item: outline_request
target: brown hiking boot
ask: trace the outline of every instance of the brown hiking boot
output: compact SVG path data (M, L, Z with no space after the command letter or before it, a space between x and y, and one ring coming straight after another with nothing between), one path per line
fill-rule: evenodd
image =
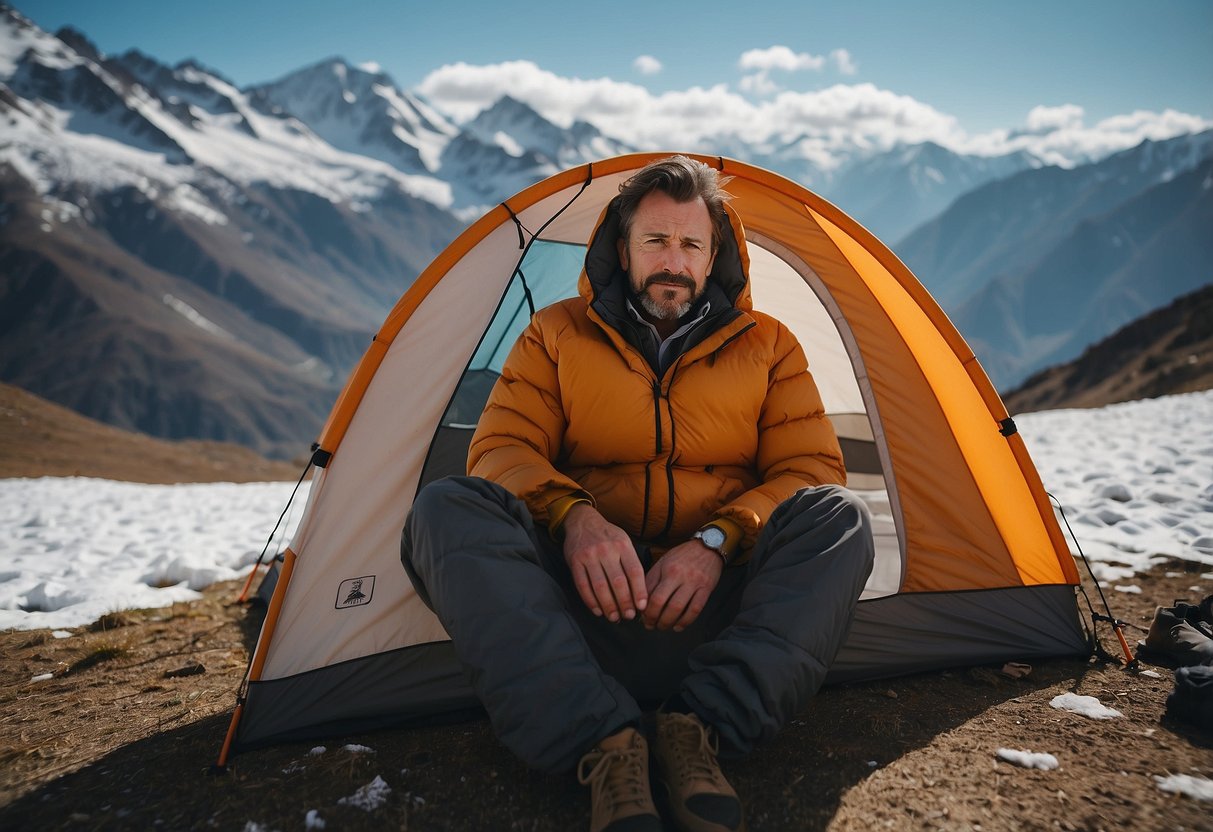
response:
M658 712L657 717L657 733L654 749L659 784L664 790L669 812L679 829L685 832L737 832L744 829L744 818L739 798L717 765L718 742L714 730L707 728L696 715Z
M579 783L591 786L591 832L661 832L662 826L651 796L649 781L649 753L646 738L633 728L626 728L606 738L580 759L577 772Z

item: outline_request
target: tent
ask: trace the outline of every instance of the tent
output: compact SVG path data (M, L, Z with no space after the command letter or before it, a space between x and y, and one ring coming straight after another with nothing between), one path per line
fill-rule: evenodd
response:
M975 356L929 294L889 249L837 208L789 179L731 159L697 157L733 179L727 187L747 232L755 307L779 317L799 338L842 443L851 485L873 507L876 565L858 606L854 627L826 682L877 678L942 667L1090 653L1076 604L1077 570L1024 444ZM508 350L534 309L575 293L585 243L603 207L627 177L662 154L626 155L577 167L533 185L481 217L434 260L396 304L339 396L312 456L317 467L304 514L283 557L221 760L234 748L398 724L476 705L441 625L415 594L398 559L403 521L420 485L450 473L462 473L471 432Z

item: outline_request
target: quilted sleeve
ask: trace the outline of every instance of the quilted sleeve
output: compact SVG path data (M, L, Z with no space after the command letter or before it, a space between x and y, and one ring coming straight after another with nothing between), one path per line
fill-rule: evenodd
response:
M470 444L467 467L469 474L497 482L526 503L537 523L547 524L547 506L558 498L575 493L584 493L576 482L557 471L552 463L559 455L565 429L565 419L557 373L555 339L546 337L541 314L535 318L514 344L488 400Z

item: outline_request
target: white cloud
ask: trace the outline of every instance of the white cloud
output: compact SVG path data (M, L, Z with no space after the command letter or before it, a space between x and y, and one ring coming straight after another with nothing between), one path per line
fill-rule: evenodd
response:
M752 49L742 53L738 61L738 68L744 72L738 86L743 91L760 97L772 95L782 88L769 77L773 71L789 72L820 71L831 65L842 75L854 75L857 71L857 66L848 50L839 48L831 51L827 57L806 53L797 53L782 44L762 49Z
M575 118L588 114L605 118L643 111L652 94L640 86L605 78L597 79L564 78L542 69L530 61L514 61L497 64L476 66L461 62L444 66L430 73L418 87L418 91L458 120L468 120L505 94L525 102L560 126L569 126Z
M660 73L663 68L663 64L656 58L650 55L641 55L636 58L633 63L633 68L644 75L654 75Z
M779 86L769 79L769 75L765 72L760 72L749 75L743 76L738 85L742 91L758 96L764 96L772 94L780 90Z
M1029 111L1026 121L1027 131L1035 133L1046 133L1054 130L1080 126L1086 113L1082 107L1072 104L1066 104L1059 106L1038 106Z
M1159 112L1140 110L1103 119L1090 126L1085 124L1085 113L1080 106L1069 104L1056 107L1037 106L1028 112L1024 128L993 131L964 139L955 149L986 155L995 155L1018 151L1030 152L1048 163L1067 167L1086 161L1094 160L1137 145L1144 140L1160 140L1213 128L1213 120L1169 109Z
M840 48L832 50L829 57L834 64L839 73L845 75L855 75L858 71L858 67L848 50Z
M751 49L742 54L737 65L743 70L754 70L765 72L775 69L784 71L819 70L825 66L827 58L806 53L795 53L787 46L777 45L763 49Z
M930 140L960 152L992 156L1024 149L1051 163L1070 164L1131 147L1145 138L1160 139L1213 127L1213 122L1176 111L1129 113L1086 126L1082 108L1074 104L1034 107L1021 126L974 135L965 131L956 118L914 98L866 83L834 85L825 89L802 92L776 90L763 68L799 60L792 52L774 49L751 51L745 61L753 68L734 90L724 84L654 93L639 85L605 78L560 77L526 60L483 66L460 63L441 67L425 78L417 90L458 120L467 120L506 93L524 102L551 121L565 128L578 119L592 123L606 134L640 148L719 152L735 138L758 150L791 152L826 168L836 164L842 152L856 148L885 149L899 143L912 144ZM850 57L839 55L830 58L842 67Z

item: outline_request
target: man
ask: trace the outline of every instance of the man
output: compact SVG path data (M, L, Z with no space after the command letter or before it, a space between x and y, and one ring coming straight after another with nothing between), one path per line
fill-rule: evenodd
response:
M751 308L743 232L713 169L681 156L652 163L627 181L606 210L589 244L578 296L539 311L514 346L482 415L469 450L469 477L449 478L422 489L404 526L401 557L420 594L439 616L500 739L531 766L558 772L576 764L580 780L591 786L593 832L662 829L649 781L649 745L641 702L659 702L652 739L657 791L677 829L736 830L744 827L741 802L717 766L717 752L739 754L775 734L815 693L846 634L874 557L866 510L846 489L841 451L798 342L781 323Z

